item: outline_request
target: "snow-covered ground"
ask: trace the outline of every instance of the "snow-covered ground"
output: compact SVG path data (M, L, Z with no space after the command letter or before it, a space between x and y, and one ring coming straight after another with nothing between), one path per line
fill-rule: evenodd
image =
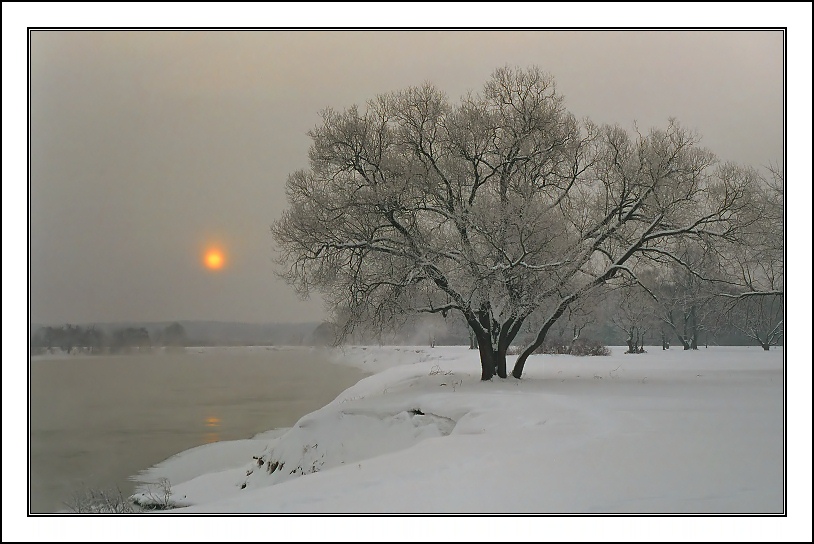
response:
M491 514L532 513L784 513L782 350L766 353L757 348L712 348L693 353L674 349L627 356L617 347L611 357L534 356L528 363L525 378L481 382L476 352L460 347L352 347L337 351L336 359L376 373L348 389L327 406L300 419L293 428L276 437L207 446L176 456L145 474L147 481L166 476L173 486L174 513L468 513Z
M530 540L600 538L660 540L662 535L688 540L777 540L789 527L785 500L784 365L782 348L766 352L756 347L712 347L694 352L653 348L646 354L630 355L617 346L608 357L575 357L567 355L532 355L523 378L481 382L477 352L463 347L358 346L333 349L332 360L375 373L349 388L326 406L301 418L293 428L272 430L248 440L214 443L180 453L137 476L144 483L136 497L162 499L150 483L166 477L172 486L170 500L178 506L157 515L178 520L172 528L184 526L178 516L193 519L208 540L208 517L223 520L230 514L341 514L317 520L294 519L269 526L263 539L337 539L343 526L353 540L416 539L420 540L509 539ZM611 519L600 514L681 514L686 516L647 518L609 528L600 523ZM384 535L371 529L384 520L371 517L363 521L349 514L392 515ZM438 515L473 514L477 516L437 525ZM228 534L217 533L221 539L243 539L252 535L230 527ZM479 524L495 515L535 515L496 521L500 526ZM778 521L770 527L744 530L751 521ZM404 514L426 514L417 528Z

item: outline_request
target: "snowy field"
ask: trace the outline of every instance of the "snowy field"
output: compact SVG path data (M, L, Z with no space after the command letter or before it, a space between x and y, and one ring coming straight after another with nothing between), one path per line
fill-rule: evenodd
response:
M172 501L181 506L170 513L191 513L534 514L674 513L683 514L780 514L784 513L783 351L720 347L693 352L652 350L642 355L626 355L616 347L611 357L535 356L529 360L524 378L481 382L477 353L462 347L416 347L353 347L336 350L335 360L377 373L350 388L325 407L304 417L290 430L249 440L203 446L174 457L142 475L147 482L166 476L173 486Z
M214 443L179 453L134 478L142 483L135 496L142 501L171 502L176 507L149 517L194 518L196 531L208 525L200 523L237 514L248 523L247 515L339 515L289 529L279 539L316 538L334 522L350 522L351 540L380 540L381 534L361 532L353 515L385 516L399 524L394 538L411 530L408 515L422 515L428 529L442 516L474 515L437 529L442 540L481 539L487 532L466 537L474 519L513 515L513 533L492 526L492 539L540 540L532 521L545 517L550 531L560 530L555 522L573 522L559 540L611 537L604 527L591 534L585 516L601 523L616 515L658 516L661 529L682 530L681 521L691 519L694 524L684 540L730 539L739 532L731 523L720 536L711 521L786 519L783 349L766 352L756 347L713 347L692 352L652 347L645 354L627 355L622 347L613 347L610 357L530 356L523 379L481 381L477 352L463 347L360 346L332 349L332 361L375 373L342 392L333 402L301 418L294 427L261 433L252 439ZM775 540L783 528L752 531L735 539ZM154 483L165 477L172 485L170 497L163 497ZM650 540L646 533L637 538L642 527L621 532L629 540ZM436 536L419 532L413 539L436 540ZM231 531L216 538L245 539ZM337 539L334 529L324 538Z

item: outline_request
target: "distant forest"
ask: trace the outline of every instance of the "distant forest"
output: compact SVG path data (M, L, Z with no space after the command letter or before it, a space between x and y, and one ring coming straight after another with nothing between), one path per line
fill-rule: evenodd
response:
M137 353L161 348L172 349L185 347L282 345L291 346L326 346L334 343L340 332L333 324L315 322L254 324L248 323L212 321L178 321L174 322L134 322L48 325L33 324L30 336L31 355L60 352L98 354ZM470 332L462 321L438 316L418 316L405 320L395 332L355 330L348 333L345 343L355 344L436 345L475 345ZM627 341L627 333L612 322L603 323L583 322L577 326L566 319L557 330L552 330L550 342L567 344L577 336L609 346L624 346ZM713 331L700 331L698 345L702 347L709 345L758 345L733 327ZM645 346L663 346L662 330L646 331L641 343ZM681 344L677 339L667 337L666 341L674 349L681 349ZM531 332L519 335L517 345L521 344Z
M32 354L51 352L119 353L142 352L156 348L172 348L200 346L305 345L313 344L312 334L320 323L279 323L257 324L234 322L206 321L176 321L172 322L130 322L50 325L36 324L32 326L30 340Z

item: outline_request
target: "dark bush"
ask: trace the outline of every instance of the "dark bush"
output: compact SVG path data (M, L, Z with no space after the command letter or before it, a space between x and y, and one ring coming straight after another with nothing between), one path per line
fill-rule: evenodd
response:
M579 338L571 342L566 341L561 338L552 338L544 342L534 353L541 354L568 354L576 356L607 356L611 353L609 349L597 340Z
M577 339L574 343L571 352L572 355L581 356L609 356L611 353L610 349L597 340L587 339Z

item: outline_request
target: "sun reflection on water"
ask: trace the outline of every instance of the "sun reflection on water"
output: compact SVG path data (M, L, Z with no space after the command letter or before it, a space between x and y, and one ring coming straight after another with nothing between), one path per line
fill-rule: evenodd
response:
M204 423L205 427L213 430L210 432L204 433L204 439L206 443L211 443L220 441L219 433L214 430L220 426L221 422L221 418L214 416L209 416L205 418Z

